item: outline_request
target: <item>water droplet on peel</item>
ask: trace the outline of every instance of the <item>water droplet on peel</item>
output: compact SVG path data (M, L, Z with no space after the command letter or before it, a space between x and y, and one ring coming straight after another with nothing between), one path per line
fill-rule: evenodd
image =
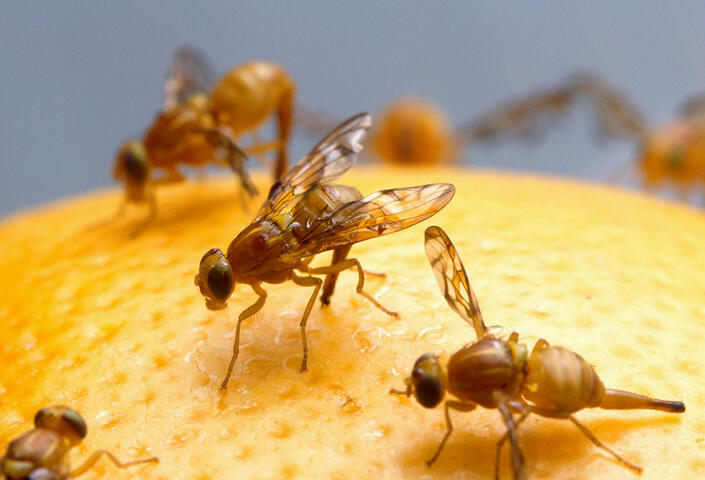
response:
M445 335L443 327L439 325L434 325L436 326L427 327L421 330L417 336L415 340L420 340L424 339L434 344L440 344L445 343Z
M369 430L361 435L370 438L380 438L384 436L384 432L375 421L368 422Z

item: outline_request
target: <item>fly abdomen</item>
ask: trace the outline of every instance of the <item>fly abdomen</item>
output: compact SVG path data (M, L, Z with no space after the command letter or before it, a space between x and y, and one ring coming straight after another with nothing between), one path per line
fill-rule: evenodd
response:
M604 385L592 367L579 355L567 349L557 346L551 346L533 353L528 360L528 370L522 393L525 398L542 410L542 415L546 413L554 413L556 417L564 417L572 413L587 407L594 407L600 404L604 395Z

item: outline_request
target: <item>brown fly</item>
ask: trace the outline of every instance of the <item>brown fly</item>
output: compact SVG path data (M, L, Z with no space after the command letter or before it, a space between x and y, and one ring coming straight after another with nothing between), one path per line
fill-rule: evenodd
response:
M125 186L125 200L116 216L122 215L128 203L149 204L149 214L137 230L137 234L156 215L155 186L184 180L180 167L185 166L199 168L216 163L227 164L240 180L242 194L255 195L257 191L244 168L247 157L244 152L259 153L270 150L278 151L274 174L275 180L279 179L288 168L287 146L292 128L296 84L283 67L273 62L253 61L242 64L230 70L216 82L214 73L203 54L194 48L186 47L176 50L164 89L164 110L157 115L141 139L127 141L120 148L115 159L112 175ZM276 117L279 138L272 142L259 142L258 128L272 117ZM244 134L252 134L256 143L241 151L233 142Z
M6 480L63 480L76 477L86 472L105 454L118 468L125 468L139 464L158 462L156 457L122 463L115 455L105 450L97 450L80 466L71 471L67 456L68 451L79 444L87 434L87 425L79 413L65 406L45 407L37 412L34 419L35 428L25 433L10 443L4 456L0 458L0 472Z
M226 254L215 248L203 255L195 282L206 300L206 306L213 311L225 308L236 283L248 284L258 296L257 301L241 313L238 318L231 361L220 389L225 389L238 354L241 322L261 310L268 295L261 283L281 283L289 280L301 286L314 288L303 314L300 325L303 348L301 371L307 370L308 350L306 338L306 323L319 291L323 288L321 299L323 304L329 304L339 272L356 267L358 275L357 292L387 314L396 315L364 291L364 272L358 260L347 256L353 244L404 229L431 217L449 202L455 190L451 184L435 184L378 191L365 197L354 187L330 184L352 166L363 147L363 141L371 125L371 115L360 114L343 123L330 133L281 180L275 183L255 219L231 243ZM308 266L315 254L333 250L332 265L315 268ZM325 282L314 275L326 275Z
M655 399L629 392L606 388L590 364L577 354L561 346L551 346L545 339L540 339L529 354L526 346L519 342L519 335L514 331L506 341L496 336L494 332L499 327L486 327L475 296L462 263L450 239L442 229L433 225L425 231L425 250L447 304L476 330L477 340L467 345L452 355L444 368L435 354L427 353L418 358L403 390L392 389L391 393L415 397L419 404L427 408L434 408L442 401L446 392L457 398L445 401L445 415L447 431L434 455L427 463L431 465L438 457L453 429L449 413L451 409L466 412L474 410L478 406L499 410L508 430L497 444L495 464L495 478L499 478L499 460L502 446L508 439L512 449L513 479L525 479L524 459L519 446L517 431L520 424L532 413L546 417L568 419L596 446L606 451L622 464L635 472L641 472L641 468L625 460L599 440L574 417L574 413L586 408L619 409L652 409L681 414L686 409L682 402Z

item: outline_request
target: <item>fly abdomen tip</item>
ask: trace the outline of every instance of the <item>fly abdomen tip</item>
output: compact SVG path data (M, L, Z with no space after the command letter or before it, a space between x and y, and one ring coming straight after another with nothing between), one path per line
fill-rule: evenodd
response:
M685 406L683 402L679 401L669 401L653 399L652 406L657 409L669 412L676 413L681 413L685 412Z

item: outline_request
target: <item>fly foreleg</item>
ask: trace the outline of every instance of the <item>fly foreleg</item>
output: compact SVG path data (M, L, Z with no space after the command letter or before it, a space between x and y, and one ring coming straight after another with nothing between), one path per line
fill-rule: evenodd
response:
M251 284L251 287L255 293L257 293L259 297L255 303L241 312L238 318L235 337L233 345L233 352L226 375L220 386L220 390L225 390L233 369L234 365L239 353L239 345L241 324L245 319L249 318L258 312L264 306L267 296L267 292L257 284Z
M426 461L427 465L430 466L436 461L452 432L453 428L449 412L450 408L462 412L468 412L475 409L476 405L472 403L464 403L457 401L447 400L444 405L445 407L446 433L443 438L432 458Z
M149 203L149 210L147 215L137 226L132 232L130 236L134 238L140 235L144 230L156 217L157 209L157 205L155 196L153 191L149 193L148 201Z

